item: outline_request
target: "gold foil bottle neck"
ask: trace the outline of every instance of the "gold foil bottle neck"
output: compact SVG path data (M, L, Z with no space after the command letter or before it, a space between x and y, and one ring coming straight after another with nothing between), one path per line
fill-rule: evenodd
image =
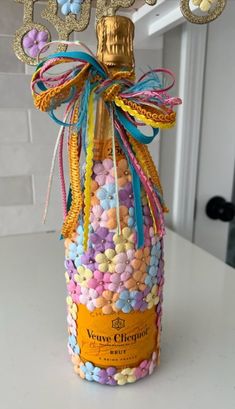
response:
M98 42L97 53L97 57L108 69L110 76L114 73L123 70L134 72L134 54L133 49L134 29L134 25L130 19L122 16L108 16L102 18L97 25L97 38ZM96 123L95 152L95 160L101 160L112 156L112 142L111 138L112 132L110 124L110 119L108 111L104 101L101 98L97 107ZM120 156L120 150L117 144L116 151L117 158Z
M100 61L109 67L121 68L125 68L130 70L134 68L134 56L133 49L134 29L134 25L132 21L128 18L123 16L107 16L109 17L104 17L98 22L97 27L97 37L98 41L97 56Z

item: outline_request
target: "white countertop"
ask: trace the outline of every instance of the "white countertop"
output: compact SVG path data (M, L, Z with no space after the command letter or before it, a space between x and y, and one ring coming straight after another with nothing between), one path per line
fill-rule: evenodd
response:
M1 328L0 339L0 409L81 409L126 408L145 409L149 408L170 409L235 409L235 270L168 230L166 241L166 275L162 345L161 365L154 375L132 385L120 387L110 387L84 381L74 374L66 349L67 335L65 305L65 287L63 263L63 244L54 233L10 237L0 239L0 270L1 274L0 315Z

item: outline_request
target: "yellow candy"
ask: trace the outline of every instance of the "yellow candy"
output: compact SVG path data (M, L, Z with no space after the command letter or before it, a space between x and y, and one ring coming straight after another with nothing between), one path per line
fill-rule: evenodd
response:
M105 252L106 257L110 260L112 260L114 257L116 253L115 252L113 249L107 249Z
M117 234L114 235L113 240L116 246L115 247L116 253L126 252L126 251L134 248L134 235L129 227L124 227L122 230L122 234L119 235Z
M69 307L70 306L73 304L73 300L72 300L71 296L67 296L66 301Z
M92 271L90 269L86 268L83 266L79 266L77 269L77 270L79 274L75 274L74 276L74 280L80 284L81 286L85 287L87 286L87 282L91 277L92 279Z
M95 258L96 262L100 264L105 262L106 260L106 258L104 254L100 253L98 254L97 254Z
M70 281L70 279L68 274L66 270L65 274L65 278L67 285Z
M77 316L77 306L74 302L72 305L72 306L69 307L69 311L73 319L76 320Z
M104 254L98 253L95 258L96 261L99 265L99 270L102 272L107 272L109 271L111 273L115 272L115 268L114 259L116 254L115 250L111 249L107 249Z
M79 275L78 274L74 274L74 278L73 276L75 282L78 282L79 280Z
M208 12L211 6L211 3L207 0L203 0L200 5L200 9L204 12Z

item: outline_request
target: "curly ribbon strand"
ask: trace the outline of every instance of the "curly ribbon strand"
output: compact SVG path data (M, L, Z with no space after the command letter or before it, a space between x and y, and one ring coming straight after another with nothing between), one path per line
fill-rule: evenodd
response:
M59 147L59 168L61 180L61 185L62 195L63 207L64 215L65 217L66 201L66 194L64 178L63 163L61 160L61 155L63 155L63 146L64 132L65 130L63 126L61 126L58 135L54 149L53 154L50 171L46 196L45 205L42 221L43 224L45 224L47 216L50 199L51 194L51 190L55 165L58 149ZM71 106L69 106L65 115L64 120L65 121L66 121L69 115L71 108ZM65 204L64 206L64 202L65 200Z
M168 208L164 202L163 197L163 191L160 180L159 175L150 153L147 146L141 144L137 141L130 135L128 135L130 144L132 145L137 159L141 165L146 174L156 187L160 197L162 204L164 212L169 212Z
M120 71L110 74L105 66L101 64L84 44L77 42L72 44L81 46L86 51L69 51L52 54L39 63L33 76L31 87L35 105L40 110L47 111L54 121L62 126L60 135L57 140L50 175L51 184L56 154L59 145L59 164L61 180L62 197L65 219L62 229L62 233L65 238L70 237L76 227L83 203L79 168L81 145L85 151L86 159L84 194L84 249L88 244L88 236L90 205L91 181L93 161L94 123L94 101L99 98L103 99L111 115L113 157L115 173L115 181L117 197L117 213L118 231L120 232L120 223L116 161L115 140L116 137L127 158L133 180L134 202L137 224L138 248L144 244L143 221L140 193L141 185L145 189L151 213L159 236L164 235L164 224L163 211L167 210L163 200L163 194L160 180L147 146L158 134L159 128L166 129L174 126L176 117L173 107L181 103L179 98L170 96L167 91L173 86L175 79L171 71L165 69L151 70L134 83L134 71ZM69 196L71 203L66 216L65 201L66 193L63 170L63 144L65 127L69 128L68 144L70 179L70 191ZM54 112L61 104L72 107L72 117L67 116L62 122L55 116ZM69 68L61 70L61 74L50 74L51 68L64 64L69 64ZM152 126L152 136L147 136L138 128L143 125ZM171 81L165 86L159 75L164 75Z
M119 123L115 121L117 130L121 139L122 143L128 154L131 160L133 166L138 174L143 185L145 189L149 199L156 223L159 236L162 237L165 231L164 225L164 221L161 204L156 196L153 191L153 189L149 180L144 173L140 165L136 159L134 154L132 151L127 139L125 137L125 131Z
M160 197L161 202L163 202L163 211L168 208L164 205L163 198L163 192L160 181L158 173L151 156L146 145L142 145L137 141L129 135L128 134L129 140L129 141L133 147L136 157L145 173L148 178L153 181L154 185L157 187ZM150 201L149 202L149 198L147 195L147 199L150 211L152 217L154 230L155 234L157 233L157 228L153 212Z

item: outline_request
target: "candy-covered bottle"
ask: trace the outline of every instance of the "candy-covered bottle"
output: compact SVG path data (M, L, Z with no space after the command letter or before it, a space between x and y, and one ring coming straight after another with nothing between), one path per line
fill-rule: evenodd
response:
M79 215L73 235L65 240L66 256L66 269L69 341L68 345L75 371L84 379L111 385L121 385L135 381L151 373L159 361L162 306L163 272L163 242L154 220L144 178L138 191L138 184L134 186L133 181L137 174L130 167L131 159L127 154L133 154L146 180L161 195L161 187L157 173L147 148L130 135L127 136L132 148L130 153L115 132L113 121L115 113L108 109L106 102L111 102L120 91L119 78L125 78L126 83L134 81L134 66L133 43L134 27L132 22L124 17L117 16L103 18L97 25L98 48L97 57L108 72L111 79L118 79L109 87L109 83L97 105L91 181L91 195L87 249L84 249L84 217ZM138 218L142 218L142 242L138 241Z

